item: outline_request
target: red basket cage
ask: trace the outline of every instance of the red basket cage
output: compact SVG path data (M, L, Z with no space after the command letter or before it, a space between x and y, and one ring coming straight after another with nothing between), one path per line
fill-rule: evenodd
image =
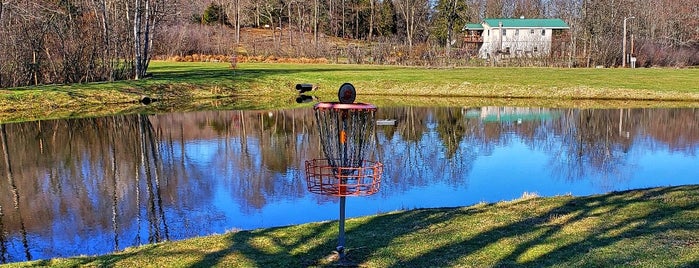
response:
M307 162L305 166L307 187L310 192L329 196L365 196L374 194L379 191L383 169L383 163L365 160L361 161L360 167L339 167L335 168L331 166L328 159L314 159Z

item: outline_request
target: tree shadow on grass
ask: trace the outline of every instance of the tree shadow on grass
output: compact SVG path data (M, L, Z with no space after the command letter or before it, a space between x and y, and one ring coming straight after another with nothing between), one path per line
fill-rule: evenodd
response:
M279 267L298 267L315 266L319 264L319 260L316 256L327 255L335 242L328 234L332 232L337 225L332 222L306 224L302 227L297 226L273 228L249 231L242 231L229 234L226 238L232 243L230 247L207 254L198 262L189 267L228 266ZM240 263L241 259L252 263ZM226 259L236 255L243 256Z
M315 74L322 73L345 72L359 73L366 72L373 72L383 69L377 68L330 68L332 67L324 68L310 67L301 65L297 68L275 69L277 68L246 68L233 70L228 68L223 68L219 65L203 66L195 66L184 65L180 66L156 66L149 68L153 73L153 79L174 82L191 83L214 82L247 82L264 79L268 76L283 74L287 74L310 73Z
M420 210L398 213L387 214L365 223L358 219L351 219L346 222L347 240L347 260L340 263L334 250L337 244L338 221L314 224L310 227L285 227L240 232L230 235L232 247L207 254L202 260L190 267L200 267L216 265L226 266L230 264L225 258L233 254L241 254L253 262L252 267L292 267L325 266L362 266L364 262L372 256L373 251L389 244L393 238L408 234L425 225L449 222L456 213L471 213L480 209L472 209L454 212L451 208L441 210Z
M648 265L648 261L653 261L661 256L652 256L659 253L671 258L677 252L674 248L664 252L646 248L654 245L657 238L667 236L669 240L686 238L674 236L672 232L694 232L699 231L698 225L685 218L683 222L673 222L673 220L681 221L686 214L699 209L699 197L687 197L687 203L679 205L668 205L662 200L677 195L678 187L624 192L622 196L610 195L596 196L568 201L547 211L542 211L503 226L476 235L467 239L455 240L443 246L434 248L428 253L399 262L396 266L422 264L441 266L485 265L494 267L533 266L606 266L635 264ZM471 263L469 256L489 247L500 247L489 256L497 255L495 263ZM671 265L688 265L692 263L671 263ZM695 193L698 187L692 187Z
M526 267L557 266L561 267L600 266L657 266L696 267L699 263L699 224L696 218L699 208L699 186L684 186L631 191L580 198L564 197L531 199L461 208L422 209L347 220L346 226L349 263L360 267L475 267ZM345 266L333 259L332 252L337 242L337 221L294 226L235 232L221 236L224 246L212 251L210 245L189 242L190 251L178 245L163 250L158 244L140 251L124 253L97 259L90 258L80 259L79 265L98 265L103 266L122 265L136 254L162 259L195 258L181 263L193 267L221 266L272 267Z
M696 239L699 226L691 215L699 209L698 185L633 191L575 199L571 197L559 197L552 200L540 198L458 209L454 208L418 210L387 214L368 218L351 219L347 221L347 244L349 260L355 265L374 267L473 266L504 267L525 266L581 266L650 265L691 267L699 262L699 255L678 260L671 257L687 251L697 250ZM226 256L235 252L253 261L252 265L259 267L283 266L287 267L330 266L339 265L327 257L336 246L337 222L316 224L309 228L277 228L237 233L230 236L232 247L206 255L196 266L227 265Z

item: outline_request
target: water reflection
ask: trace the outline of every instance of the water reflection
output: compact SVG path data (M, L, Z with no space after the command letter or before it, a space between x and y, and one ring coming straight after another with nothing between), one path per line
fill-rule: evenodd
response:
M336 219L336 199L306 193L302 170L302 161L323 156L312 109L274 111L239 111L180 113L154 116L134 115L84 119L45 121L0 125L1 154L0 173L4 177L0 186L0 261L5 262L85 254L100 254L135 245L228 231ZM450 108L399 107L378 109L377 118L397 119L397 125L377 126L375 158L386 163L381 192L375 196L348 200L348 216L365 215L405 208L457 206L516 198L524 192L536 192L541 195L573 194L580 195L634 188L698 183L699 173L695 168L699 143L699 109L626 109L592 110L496 107Z

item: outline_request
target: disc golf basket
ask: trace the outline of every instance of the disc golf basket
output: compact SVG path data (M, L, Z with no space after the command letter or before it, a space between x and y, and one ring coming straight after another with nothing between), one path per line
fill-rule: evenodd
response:
M350 83L346 83L341 86L338 95L340 102L321 102L314 106L315 115L323 151L325 158L309 160L305 164L306 178L308 191L317 194L340 197L340 208L339 233L337 251L339 260L344 262L345 254L344 249L345 197L350 196L366 196L374 194L379 191L383 166L380 162L364 159L373 152L373 140L375 121L375 113L377 109L374 105L362 103L353 103L356 96L355 88Z

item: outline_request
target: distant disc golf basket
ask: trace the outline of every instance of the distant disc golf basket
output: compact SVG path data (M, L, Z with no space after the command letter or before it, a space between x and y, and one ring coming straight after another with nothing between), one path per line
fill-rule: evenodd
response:
M325 157L306 161L305 166L307 189L312 193L330 196L340 197L340 207L339 236L337 250L340 262L345 260L344 247L345 196L366 196L374 194L379 191L383 166L381 162L366 160L367 156L371 155L374 149L374 133L376 106L363 103L353 103L356 96L355 88L350 83L345 83L340 88L338 95L340 102L322 102L315 105L314 110L323 151Z

